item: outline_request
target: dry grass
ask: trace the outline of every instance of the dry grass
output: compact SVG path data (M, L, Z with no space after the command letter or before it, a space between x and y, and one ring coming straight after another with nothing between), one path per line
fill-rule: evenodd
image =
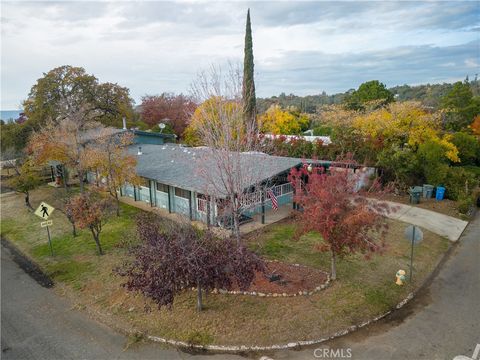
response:
M376 255L369 261L365 261L362 256L354 256L338 262L338 280L329 288L310 297L278 298L263 298L233 295L208 295L205 312L195 312L195 292L187 292L177 297L172 310L158 308L143 296L125 291L120 285L123 280L111 271L125 259L126 250L122 247L132 236L133 216L138 210L123 204L122 217L113 219L105 228L103 238L106 255L99 258L95 253L95 246L89 233L83 230L79 237L73 239L70 233L70 226L61 213L55 211L52 217L54 224L52 230L56 255L53 259L49 256L45 230L40 228L38 219L24 207L20 196L2 198L2 233L22 250L36 260L57 282L57 290L71 297L79 308L87 308L110 324L153 335L184 340L196 343L237 344L256 344L261 345L319 338L382 313L398 302L430 273L448 247L448 241L424 229L424 240L415 250L415 270L414 283L401 288L394 284L396 270L401 268L408 270L410 244L403 238L404 223L389 220L390 228L387 238L388 249L384 255ZM249 244L254 250L268 258L303 264L329 271L329 255L313 252L312 244L320 240L313 235L303 237L298 241L291 240L295 224L288 221L265 228L262 232L248 237ZM57 190L44 188L33 193L32 204L38 205L39 201L54 197ZM145 305L151 309L145 312Z

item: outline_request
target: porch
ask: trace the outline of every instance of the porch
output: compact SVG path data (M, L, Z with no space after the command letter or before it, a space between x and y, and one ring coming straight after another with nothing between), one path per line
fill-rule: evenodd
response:
M275 223L288 217L292 214L293 208L292 203L287 203L283 205L279 205L278 209L274 210L271 207L265 210L264 222L262 222L262 213L257 213L252 216L253 220L240 226L240 234L244 235L262 228L273 223Z
M265 208L264 223L262 223L262 214L258 213L251 215L252 221L245 223L240 226L240 233L244 235L257 230L286 218L292 214L292 203L287 203L283 205L279 205L278 209L274 211L271 207ZM143 210L155 213L161 216L180 223L182 222L189 221L201 229L206 229L207 225L204 221L193 221L183 214L170 212L168 210L154 206L151 206L148 202L140 201L136 201L132 198L128 196L120 196L119 198L121 202L125 203ZM216 226L211 226L212 231L221 238L229 237L232 234L230 230Z

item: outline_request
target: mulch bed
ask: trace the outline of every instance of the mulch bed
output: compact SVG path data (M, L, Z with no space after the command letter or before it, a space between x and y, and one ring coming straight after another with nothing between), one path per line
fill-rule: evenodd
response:
M266 273L257 272L251 286L245 291L269 294L275 293L280 294L286 293L288 295L298 294L301 291L309 292L315 290L315 288L322 285L326 282L328 277L326 273L319 270L303 266L298 266L293 264L289 264L281 262L266 262ZM278 275L279 279L275 281L270 281L269 276L273 275ZM238 288L234 288L233 290L238 290Z

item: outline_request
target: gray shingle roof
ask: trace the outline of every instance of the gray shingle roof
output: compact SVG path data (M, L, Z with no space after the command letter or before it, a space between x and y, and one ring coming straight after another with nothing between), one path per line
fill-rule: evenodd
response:
M129 153L137 156L137 172L139 176L155 180L161 183L201 193L208 193L214 195L221 196L223 191L217 190L223 188L220 179L219 168L210 154L212 150L205 147L196 147L192 148L174 144L157 145L141 144L142 155L137 155L139 146L129 146ZM275 156L259 153L241 153L240 156L232 155L240 162L242 171L247 170L248 175L242 176L245 180L245 188L256 183L270 178L302 163L301 159ZM212 181L217 181L213 188Z

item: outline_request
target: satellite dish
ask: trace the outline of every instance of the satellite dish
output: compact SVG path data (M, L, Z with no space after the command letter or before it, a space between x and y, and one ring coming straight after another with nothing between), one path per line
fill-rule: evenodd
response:
M166 125L163 123L159 123L158 125L160 129L160 132L161 134Z

